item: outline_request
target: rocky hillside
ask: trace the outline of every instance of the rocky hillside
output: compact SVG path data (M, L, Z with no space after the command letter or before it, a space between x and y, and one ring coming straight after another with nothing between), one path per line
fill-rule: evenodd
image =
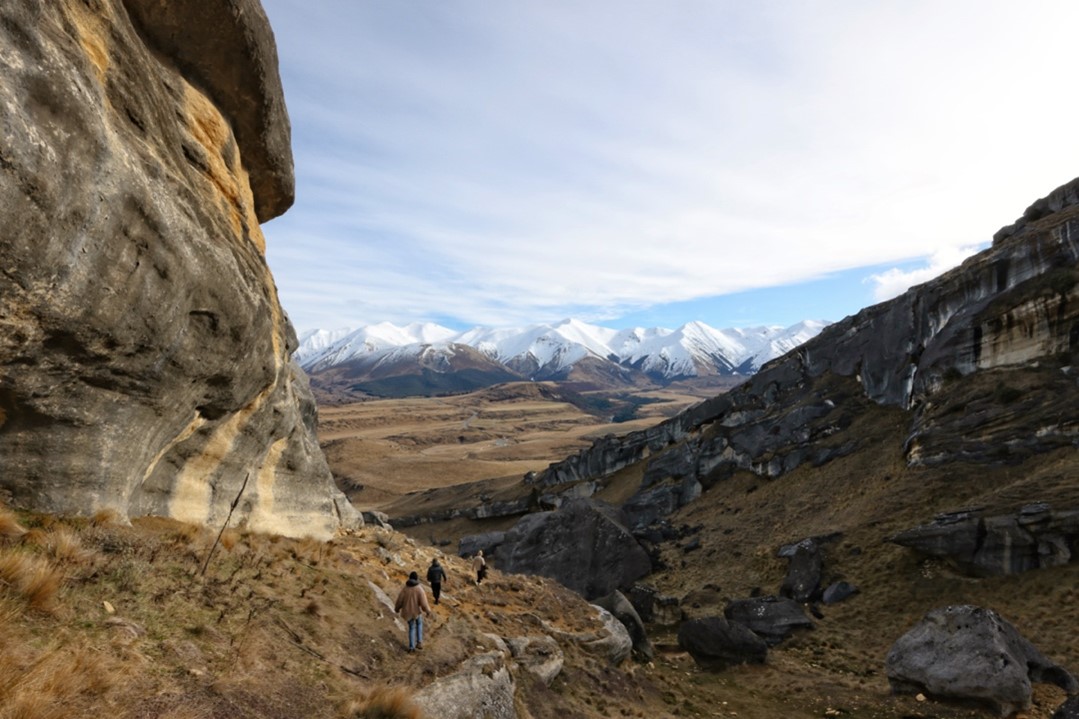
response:
M283 213L294 200L289 124L278 76L274 38L258 0L152 2L148 0L57 1L13 0L0 6L0 103L4 108L4 143L0 153L0 201L5 228L0 245L0 454L5 458L0 490L15 505L86 515L108 509L122 516L159 515L220 525L230 516L260 530L326 537L358 517L334 486L314 434L315 408L304 377L289 357L297 343L266 264L260 223Z
M1066 695L1078 691L1079 656L1067 628L1079 623L1074 591L1079 575L1079 293L1079 184L1076 180L1036 203L987 250L937 279L838 323L734 389L648 429L607 437L494 495L463 503L464 490L423 492L424 512L397 520L413 536L448 542L459 536L464 555L482 549L499 568L554 577L596 601L613 588L621 589L641 617L654 643L679 646L719 682L750 683L790 697L787 682L813 675L820 686L844 686L845 704L826 716L965 716L963 709L1048 718ZM973 668L977 657L1005 646L1022 647L1000 659L1001 665L1028 668L1010 679ZM886 697L908 693L933 700L920 711L881 709ZM765 664L773 682L732 667L740 662ZM970 627L982 638L997 633L993 650L968 643Z

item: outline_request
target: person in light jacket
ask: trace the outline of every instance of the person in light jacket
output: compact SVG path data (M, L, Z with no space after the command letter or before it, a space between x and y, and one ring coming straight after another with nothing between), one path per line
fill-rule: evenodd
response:
M405 585L400 591L395 603L395 611L408 621L408 651L412 652L418 649L422 649L423 635L423 615L433 616L424 590L419 581L417 572L412 570Z
M477 550L476 554L473 560L472 566L473 570L476 574L476 583L480 584L487 574L487 566L482 550Z

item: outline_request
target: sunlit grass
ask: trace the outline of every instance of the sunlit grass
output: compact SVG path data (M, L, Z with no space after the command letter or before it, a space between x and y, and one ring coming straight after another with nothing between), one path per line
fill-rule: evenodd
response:
M411 694L407 690L397 687L382 687L375 689L365 696L350 703L342 714L342 719L423 719L424 715L411 699Z

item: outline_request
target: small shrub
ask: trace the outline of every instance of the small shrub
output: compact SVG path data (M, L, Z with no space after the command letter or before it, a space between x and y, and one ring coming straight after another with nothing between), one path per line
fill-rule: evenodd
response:
M381 687L373 690L368 695L350 703L341 715L342 719L423 719L423 713L412 701L408 691L398 687Z

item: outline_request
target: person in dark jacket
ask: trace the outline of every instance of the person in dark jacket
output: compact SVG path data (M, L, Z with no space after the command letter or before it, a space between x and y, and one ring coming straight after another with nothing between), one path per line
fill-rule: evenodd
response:
M427 580L431 587L435 605L439 604L442 583L446 577L445 571L436 557L427 571Z
M412 652L417 649L422 649L423 635L423 613L431 618L432 614L424 589L419 581L417 572L412 570L405 585L401 590L395 602L395 612L400 613L408 623L408 651Z

